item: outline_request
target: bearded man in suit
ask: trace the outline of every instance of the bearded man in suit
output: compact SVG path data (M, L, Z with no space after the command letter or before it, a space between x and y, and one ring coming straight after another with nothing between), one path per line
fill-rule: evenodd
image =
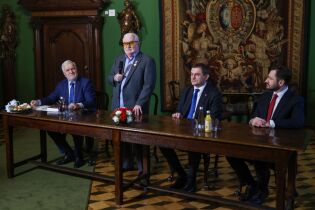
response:
M252 118L249 123L250 126L254 126L260 128L293 128L291 129L302 128L304 125L304 101L301 96L297 96L290 90L288 85L292 76L291 70L284 66L280 65L278 66L272 67L265 82L267 91L261 95L258 101ZM240 200L245 201L249 201L256 204L262 204L268 196L268 185L270 176L270 172L269 168L275 166L272 166L268 163L257 161L251 161L237 158L227 157L228 161L238 176L241 185L247 185L245 193L240 195ZM253 177L245 161L253 163L256 172L257 182Z
M80 77L77 70L76 63L70 60L67 60L62 63L61 68L64 75L65 79L58 83L54 91L48 96L44 98L36 100L32 100L30 104L34 107L41 105L48 105L57 103L60 99L62 97L67 105L69 110L72 111L82 109L96 110L95 95L95 91L93 86L91 80L83 77ZM84 136L73 135L74 147L75 147L74 152L67 142L65 133L51 132L49 130L48 134L53 140L57 146L64 154L64 158L56 162L59 166L70 162L74 160L74 167L77 168L81 167L84 163L82 151L83 140Z
M191 86L184 89L181 95L179 104L177 108L177 112L172 114L172 118L177 118L197 119L199 107L203 107L203 114L206 115L206 111L210 110L211 117L220 120L221 116L222 106L222 97L220 93L216 87L209 81L209 70L207 66L203 64L197 64L192 67L191 72ZM200 160L201 158L201 153L193 152L188 152L189 168L188 176L180 163L175 151L173 149L160 147L160 150L167 160L170 166L178 175L175 182L171 187L173 189L182 189L188 192L192 192L196 191L196 178Z
M111 73L108 77L108 81L113 87L112 110L122 107L131 108L136 116L149 113L149 105L150 97L155 87L156 77L156 65L153 59L140 51L140 46L139 37L134 33L128 33L123 36L122 42L125 54L116 57L115 61L112 67ZM141 174L143 169L142 162L142 146L137 144L123 143L123 171L133 170L133 157L132 152L135 153L138 164L138 173Z

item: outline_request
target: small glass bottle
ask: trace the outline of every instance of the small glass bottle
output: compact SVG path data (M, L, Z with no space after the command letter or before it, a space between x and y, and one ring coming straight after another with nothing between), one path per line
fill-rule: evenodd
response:
M61 112L61 113L65 111L66 107L64 98L61 96L60 95L58 107L59 112Z
M207 110L205 120L205 132L211 132L212 122L211 121L210 110Z
M205 123L205 119L203 111L203 107L200 106L199 108L198 117L198 130L200 131L204 131Z

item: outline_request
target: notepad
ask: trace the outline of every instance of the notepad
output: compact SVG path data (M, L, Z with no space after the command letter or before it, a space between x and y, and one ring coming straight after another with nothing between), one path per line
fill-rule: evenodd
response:
M49 112L58 112L59 111L57 107L47 107L46 111Z
M50 106L46 105L41 105L43 106L38 106L34 108L36 111L47 111L47 108Z

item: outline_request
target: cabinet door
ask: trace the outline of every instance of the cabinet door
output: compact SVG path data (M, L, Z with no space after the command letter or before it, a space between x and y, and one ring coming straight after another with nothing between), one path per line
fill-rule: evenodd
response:
M66 60L70 60L75 61L80 75L87 77L93 80L95 79L92 72L94 67L92 63L94 54L93 51L93 39L91 25L85 18L68 19L64 18L59 20L55 18L51 20L46 21L43 27L43 60L42 60L44 69L43 80L45 81L44 86L44 95L49 94L55 87L58 82L64 78L61 68L61 64Z

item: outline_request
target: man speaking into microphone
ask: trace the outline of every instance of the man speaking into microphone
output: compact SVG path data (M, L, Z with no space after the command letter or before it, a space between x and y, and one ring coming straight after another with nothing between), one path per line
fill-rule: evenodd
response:
M119 74L123 74L124 72L124 63L125 62L121 61L119 63Z
M138 36L134 33L126 33L123 38L123 47L125 54L121 55L116 58L111 70L111 73L108 77L108 81L113 87L112 110L122 107L131 108L136 116L149 113L149 103L150 97L154 89L156 80L156 65L153 59L140 51L140 45ZM142 173L142 150L140 145L132 145L128 143L123 143L123 170L133 170L133 163L132 148L136 156L138 163L138 173Z

